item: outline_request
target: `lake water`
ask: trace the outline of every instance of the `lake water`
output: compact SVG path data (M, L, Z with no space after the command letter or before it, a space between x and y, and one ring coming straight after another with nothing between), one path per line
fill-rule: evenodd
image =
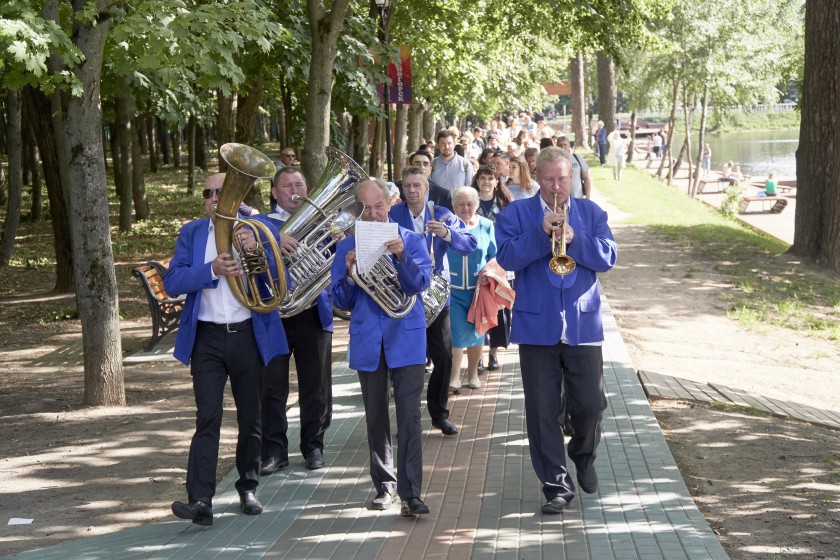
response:
M711 165L712 171L719 171L727 161L731 160L736 165L740 165L744 174L755 176L765 176L770 172L775 172L777 177L794 178L796 174L795 152L798 146L799 130L785 130L783 131L757 131L731 132L716 134L706 134L706 140L712 152ZM677 155L685 135L678 134L675 138L676 142L672 148L674 154ZM692 161L695 157L697 152L697 136L692 136Z

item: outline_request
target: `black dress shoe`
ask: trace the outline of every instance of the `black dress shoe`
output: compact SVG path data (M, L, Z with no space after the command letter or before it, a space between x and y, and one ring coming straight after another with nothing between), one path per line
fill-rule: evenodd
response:
M598 477L594 465L590 464L587 468L577 468L577 478L578 486L585 492L589 494L597 493L598 489Z
M320 469L324 467L324 462L322 452L319 448L314 448L307 454L305 458L306 464L306 468L312 470Z
M574 436L574 430L571 423L571 417L566 414L565 419L563 426L563 432L566 437L570 438Z
M394 499L388 491L383 491L378 493L371 503L371 508L375 510L386 510L390 508Z
M454 435L458 433L458 429L452 422L447 419L443 419L432 422L432 427L438 429L445 435Z
M541 509L542 513L547 514L557 514L561 513L564 508L568 505L568 501L561 497L557 496L543 505Z
M487 369L488 371L492 371L499 370L500 368L496 357L491 355L490 354Z
M424 502L417 497L412 497L407 500L402 502L401 515L406 516L410 516L429 513L429 508Z
M180 501L175 501L171 507L173 514L182 519L189 519L195 524L203 526L211 526L213 523L213 518L212 509L210 505L202 501L193 501L188 504Z
M486 371L486 369L483 364L483 360L480 359L477 365L477 370L478 372L482 372Z
M242 512L248 515L257 515L263 513L263 506L256 497L254 491L247 491L240 494L240 501Z
M272 474L278 470L285 468L289 465L288 459L282 459L278 457L269 457L261 462L260 471L260 475L268 475Z

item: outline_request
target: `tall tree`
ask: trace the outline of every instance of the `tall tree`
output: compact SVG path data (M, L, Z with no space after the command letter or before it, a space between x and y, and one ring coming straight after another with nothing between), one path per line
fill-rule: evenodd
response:
M604 51L597 51L598 98L598 108L599 120L603 121L607 133L612 132L615 128L616 105L617 93L615 73L615 66L613 60Z
M118 293L109 225L108 201L101 130L102 124L100 81L103 54L108 33L113 23L113 14L106 0L74 0L72 6L73 24L72 39L85 60L70 70L81 85L83 95L64 95L64 128L68 157L68 170L71 204L70 228L73 239L77 306L82 328L85 381L84 402L91 405L125 405L125 398L119 318Z
M8 89L6 95L6 127L5 131L7 152L9 163L9 171L7 207L6 219L0 246L0 268L7 267L12 255L21 212L23 179L22 170L23 157L22 148L21 103L20 91L16 89Z
M572 113L571 120L571 128L575 138L575 146L578 147L588 148L588 140L586 131L584 89L584 66L583 55L581 51L577 51L570 60L570 66L569 70L570 76Z
M840 120L840 43L837 39L837 31L840 27L840 4L832 0L807 0L805 11L805 59L801 109L800 139L797 154L797 180L798 190L794 242L791 250L798 255L824 263L832 270L840 272L840 162L840 136L837 124Z
M307 0L307 12L312 38L311 44L308 93L306 108L307 121L302 162L304 173L309 181L315 181L321 174L326 164L325 148L330 144L331 104L333 85L333 69L337 51L338 40L346 19L350 14L350 0L333 0L329 10L324 0Z

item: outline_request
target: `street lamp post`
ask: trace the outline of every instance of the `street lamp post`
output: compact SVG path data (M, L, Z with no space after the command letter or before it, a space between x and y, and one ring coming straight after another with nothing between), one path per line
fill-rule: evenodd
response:
M389 60L386 56L385 67L385 79L383 83L383 97L385 114L384 119L386 161L387 179L390 183L393 179L392 172L391 138L390 121L390 90L388 82L388 66ZM379 32L380 40L385 49L386 53L388 49L388 40L386 28L386 14L391 4L391 0L375 0L376 5L380 10L380 27Z

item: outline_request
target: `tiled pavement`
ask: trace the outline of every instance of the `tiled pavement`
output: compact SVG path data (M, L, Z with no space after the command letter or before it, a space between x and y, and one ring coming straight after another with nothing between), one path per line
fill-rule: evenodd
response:
M397 506L386 512L373 512L366 507L374 494L370 483L363 413L356 376L346 364L341 333L337 333L334 368L335 414L326 438L326 469L308 472L300 461L261 481L258 493L267 510L260 516L239 515L233 472L221 482L215 504L215 525L204 529L179 520L156 523L103 536L74 541L9 557L19 560L210 558L367 559L377 558L434 559L651 559L725 559L725 552L694 505L649 406L609 307L605 305L604 362L609 404L604 423L604 435L596 464L601 486L597 494L579 496L561 516L543 516L538 512L543 498L528 456L522 393L516 349L500 353L501 370L484 376L482 390L468 390L451 400L452 420L462 429L458 436L446 437L431 429L424 414L424 498L433 514L416 518L400 518Z

